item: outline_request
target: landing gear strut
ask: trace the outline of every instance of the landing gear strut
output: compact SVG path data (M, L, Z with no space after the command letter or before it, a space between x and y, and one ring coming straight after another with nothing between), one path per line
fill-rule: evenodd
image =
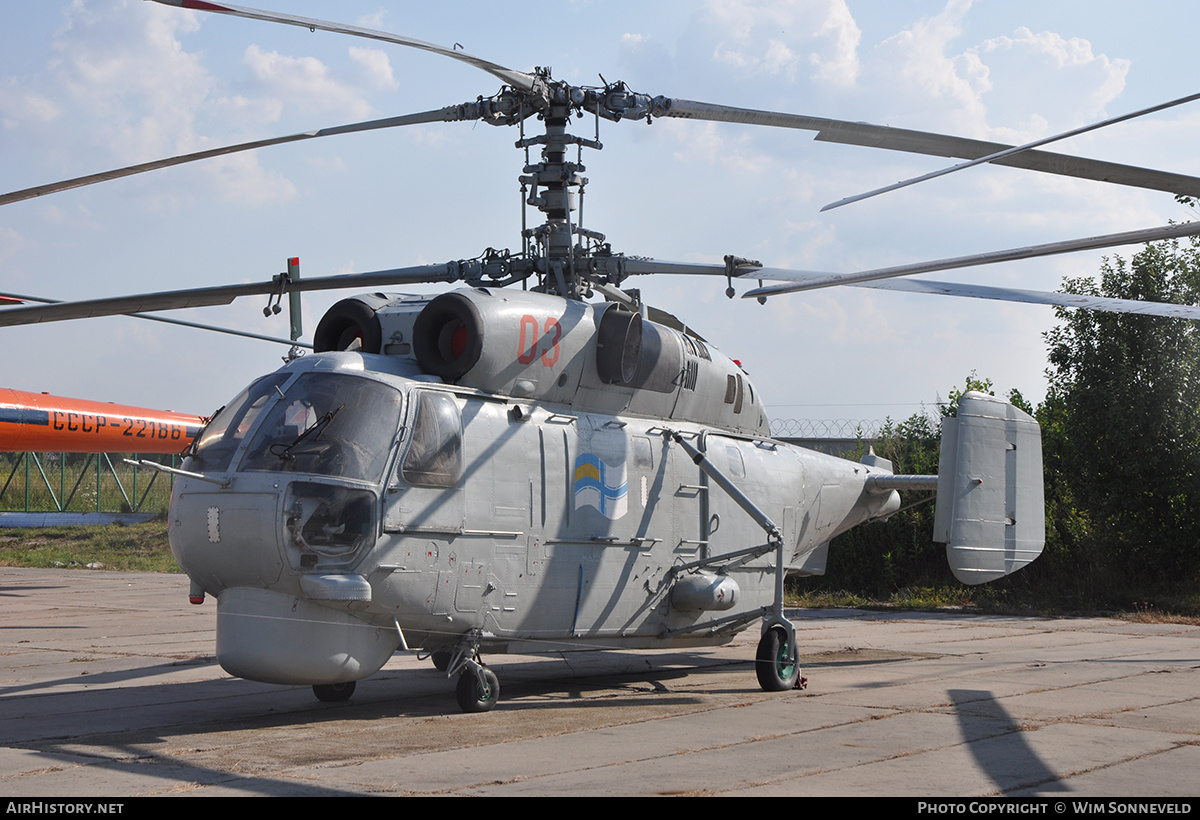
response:
M769 548L775 552L774 572L775 580L775 592L772 606L763 609L763 634L756 652L756 674L761 687L767 691L782 691L805 688L807 681L799 672L794 625L784 616L784 582L787 572L783 533L768 516L705 456L704 452L672 430L664 433L680 445L696 465L730 496L767 534L767 545L751 549L754 554L761 554ZM725 261L732 266L736 260L728 256Z
M500 687L497 676L479 661L478 654L480 639L477 629L464 634L459 644L453 650L446 652L446 667L437 666L447 672L447 677L458 675L456 691L457 702L463 711L469 713L487 712L494 708L498 700ZM436 665L439 658L436 652L434 658Z

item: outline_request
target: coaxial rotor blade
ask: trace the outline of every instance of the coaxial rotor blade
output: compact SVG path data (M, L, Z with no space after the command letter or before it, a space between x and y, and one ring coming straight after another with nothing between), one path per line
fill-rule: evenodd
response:
M442 109L339 126L190 153L25 189L0 195L0 206L48 194L190 162L266 147L322 137L394 127L434 122L472 119L465 106L448 106Z
M739 278L780 280L792 283L755 288L743 294L743 298L770 296L800 291L886 279L929 272L962 268L1088 250L1100 249L1200 234L1200 221L1182 224L1106 235L926 262L889 267L860 272L840 274L770 268L753 269L741 274Z
M1114 124L1196 100L1200 98L1200 94L1195 94L1096 123L1004 150L972 160L846 198L826 205L819 210L824 212L888 192L929 180L978 165L988 163L1057 141L1079 135Z
M655 259L644 257L632 257L624 260L623 265L624 274L629 275L670 274L697 275L726 275L727 267L721 264L676 262Z
M0 327L21 325L95 317L228 304L238 297L297 291L301 292L456 281L462 278L462 266L456 262L446 264L421 266L356 274L310 278L281 284L278 280L245 284L181 290L33 306L0 309Z
M263 335L235 329L165 317L138 313L124 314L135 318L231 335L282 344L292 345L312 349L312 344L288 339ZM17 302L35 302L43 304L61 304L63 300L55 300L19 294L3 293L0 297L0 302L12 301Z
M201 11L206 11L271 22L276 22L314 30L319 30L362 37L423 50L451 58L487 72L515 88L530 91L535 88L535 76L511 69L462 51L386 32L315 19L201 0L154 0L160 4Z
M815 140L929 155L972 160L1005 151L1013 146L946 135L854 122L726 106L680 99L657 98L653 116L737 123L817 131ZM993 164L1168 192L1175 194L1200 197L1200 178L1048 152L1028 150L993 160Z
M895 279L851 284L855 287L963 297L1046 305L1111 312L1200 320L1200 307L1196 306L1103 297L1066 293L1059 293L968 284L940 282L914 279Z
M895 278L855 282L843 282L846 286L937 295L942 295L1046 305L1111 312L1200 320L1200 307L1165 303L957 283L937 282L920 279ZM720 264L684 263L638 258L625 261L627 274L728 275L728 267ZM737 278L749 279L785 278L779 269L738 267ZM818 277L827 278L833 274L789 270L786 277L801 281L815 281ZM760 288L743 294L747 298L778 293L770 288ZM651 307L651 320L672 327L669 322L655 317ZM1150 232L1136 232L1144 237ZM1178 235L1198 232L1193 230Z

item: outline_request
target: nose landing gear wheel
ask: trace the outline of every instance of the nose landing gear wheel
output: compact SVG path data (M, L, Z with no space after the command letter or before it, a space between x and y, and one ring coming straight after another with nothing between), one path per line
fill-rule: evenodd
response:
M356 687L356 682L350 681L351 682L322 685L313 685L312 688L317 699L323 702L343 702L348 700L352 695Z
M498 703L499 687L498 678L492 671L483 667L478 675L468 667L459 677L456 690L456 695L459 706L466 713L476 713L490 711Z
M756 675L761 688L766 691L786 691L795 687L799 678L800 669L794 654L786 631L779 627L773 627L763 634L756 651Z

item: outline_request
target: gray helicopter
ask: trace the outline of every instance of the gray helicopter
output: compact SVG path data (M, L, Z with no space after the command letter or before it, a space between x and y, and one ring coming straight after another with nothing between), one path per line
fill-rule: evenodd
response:
M0 326L216 304L256 293L276 300L305 291L461 282L461 288L432 297L373 292L339 301L320 319L310 355L293 354L282 368L253 382L208 422L176 474L169 533L172 552L191 580L191 601L217 600L217 658L226 672L256 681L311 686L320 700L343 701L397 651L418 651L457 681L457 703L467 712L489 711L499 700L499 680L480 658L484 653L699 647L724 643L760 623L755 672L766 691L803 688L795 626L784 613L785 578L824 573L830 540L856 525L895 514L903 491L937 491L935 534L957 579L973 585L1007 576L1038 557L1044 542L1040 431L1034 419L1005 401L969 392L944 426L939 475L898 475L884 458L840 459L771 439L762 397L743 368L669 314L648 306L624 282L634 275L707 275L760 281L748 298L837 285L933 290L958 295L1200 318L1197 308L905 280L915 273L1197 234L1200 225L1185 224L852 274L825 274L777 269L730 254L720 265L672 263L617 253L602 235L575 222L584 148L600 149L599 138L569 133L573 120L638 121L674 117L812 130L823 140L966 159L949 173L983 161L1200 197L1200 179L1038 151L1046 141L1014 147L886 127L724 106L634 92L620 82L585 88L555 80L548 70L516 71L454 49L368 29L196 0L157 0L165 4L359 36L427 51L477 67L504 83L497 94L444 108L183 155L0 196L2 204L224 154L344 133L432 122L474 121L519 128L524 200L545 222L523 229L520 251L489 251L473 259L362 274L299 279L297 266L267 282L0 310Z

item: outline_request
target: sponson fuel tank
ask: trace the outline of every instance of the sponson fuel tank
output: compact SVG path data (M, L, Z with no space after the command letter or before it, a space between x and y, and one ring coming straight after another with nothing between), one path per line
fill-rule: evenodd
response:
M358 295L335 304L321 320L314 337L316 351L356 349L415 360L424 372L443 381L495 394L544 403L586 407L589 412L622 413L699 423L748 434L768 435L766 412L746 373L733 361L698 338L650 321L616 303L587 304L531 292L477 288L452 291L430 299L384 294Z

